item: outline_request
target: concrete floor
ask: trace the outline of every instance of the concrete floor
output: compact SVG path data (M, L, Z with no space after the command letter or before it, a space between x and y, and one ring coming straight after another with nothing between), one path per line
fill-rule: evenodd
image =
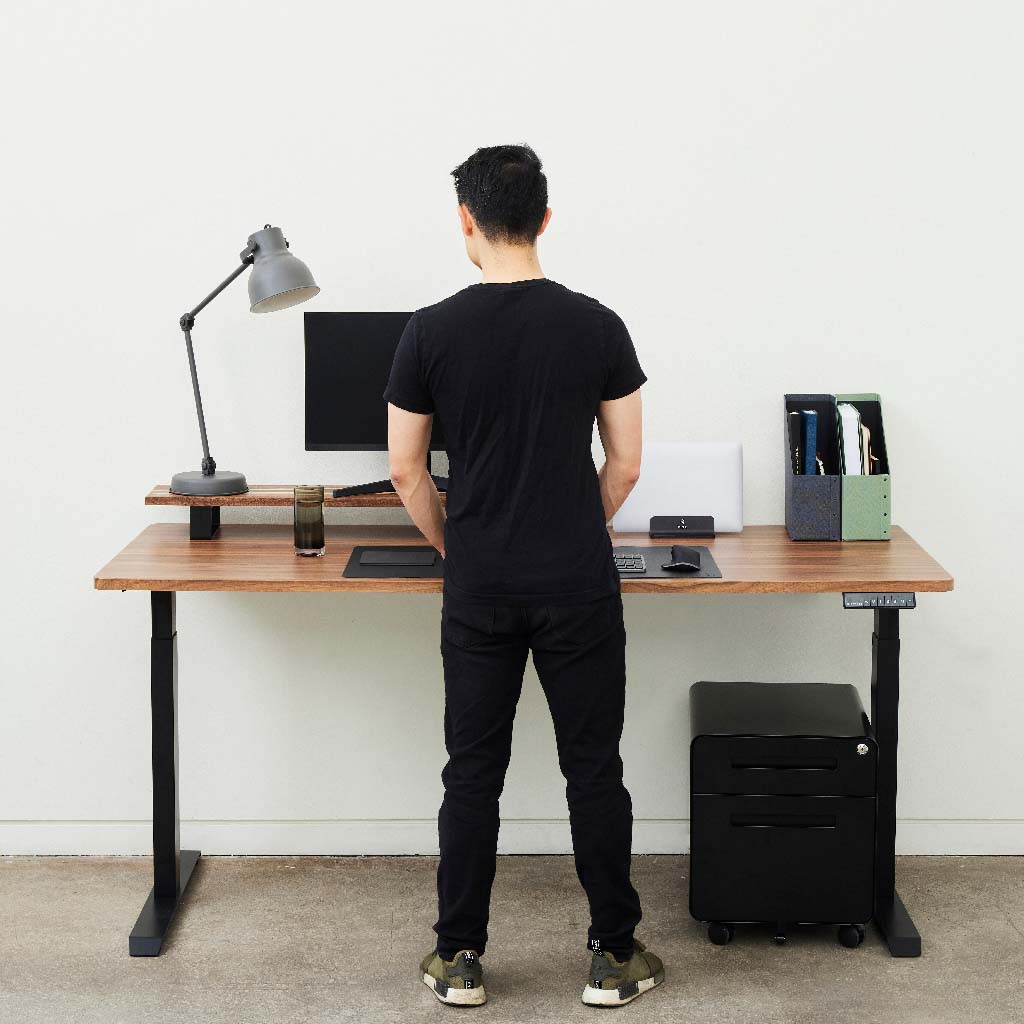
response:
M731 946L714 947L686 911L686 857L635 857L634 876L646 913L639 935L667 961L665 985L620 1011L592 1010L578 1003L589 960L584 947L586 910L569 857L501 857L492 908L491 944L484 960L489 1003L476 1011L443 1007L417 979L417 963L431 943L434 908L433 858L210 858L199 862L188 899L160 958L129 959L126 938L148 890L149 862L142 858L0 858L0 1020L5 1024L104 1024L200 1021L209 1024L442 1021L455 1016L488 1022L570 1023L615 1013L624 1021L746 1024L1024 1022L1024 858L901 858L900 889L924 936L924 956L918 960L892 960L874 932L858 951L839 947L830 928L796 930L785 947L775 947L767 930L742 929Z

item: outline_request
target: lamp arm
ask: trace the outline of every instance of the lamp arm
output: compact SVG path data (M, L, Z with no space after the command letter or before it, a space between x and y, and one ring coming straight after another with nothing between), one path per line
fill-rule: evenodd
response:
M254 261L255 248L250 246L240 254L241 262L239 266L212 291L195 307L180 318L179 323L183 331L194 326L195 317L215 298L243 273Z
M197 375L190 328L183 328L195 402L203 451L202 470L204 476L212 476L216 470L216 464L210 454L203 408Z
M216 470L216 463L210 454L204 414L195 361L190 328L194 326L196 315L200 312L251 265L254 260L254 247L250 246L240 254L241 264L195 307L180 317L179 324L184 334L203 452L202 469L203 476L212 476Z

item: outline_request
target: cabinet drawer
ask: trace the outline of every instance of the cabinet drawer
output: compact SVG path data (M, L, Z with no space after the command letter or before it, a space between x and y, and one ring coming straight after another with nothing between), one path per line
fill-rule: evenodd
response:
M875 800L867 797L721 796L696 795L691 798L690 912L697 920L735 922L865 923L872 917Z
M871 737L777 737L700 735L691 742L691 792L695 794L844 796L874 796L877 746Z

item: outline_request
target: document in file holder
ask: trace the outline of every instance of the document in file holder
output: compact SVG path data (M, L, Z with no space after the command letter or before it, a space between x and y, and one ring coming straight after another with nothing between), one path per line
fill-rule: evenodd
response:
M816 410L801 410L799 414L801 422L802 450L804 454L802 469L802 475L814 475L818 473L818 463L817 459L818 447L818 414Z
M842 470L845 475L861 475L865 474L861 417L859 410L850 403L838 403L840 443L842 462Z

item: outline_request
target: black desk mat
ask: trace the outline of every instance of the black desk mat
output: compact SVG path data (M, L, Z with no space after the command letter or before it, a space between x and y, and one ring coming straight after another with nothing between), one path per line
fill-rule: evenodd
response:
M709 550L706 546L686 545L699 551L701 555L701 569L694 571L668 571L662 569L662 564L669 561L671 556L671 545L666 545L652 546L614 546L613 551L617 554L635 553L644 555L646 569L644 573L631 572L619 574L622 580L633 578L669 578L683 580L697 578L721 578L722 574Z
M390 578L411 579L426 578L424 579L443 578L443 559L438 554L433 564L428 566L368 565L360 565L360 555L366 551L394 551L408 553L415 551L435 551L432 547L424 545L417 546L403 545L367 545L354 548L343 574L347 578L359 578L386 579Z
M370 545L355 547L343 573L346 578L398 579L443 578L443 560L438 556L432 566L419 566L361 565L359 560L363 551L433 551L429 546L406 546ZM671 572L661 569L662 564L670 558L671 550L669 545L651 546L617 546L612 549L617 553L640 553L645 557L646 573L620 573L622 579L637 578L721 578L722 574L707 547L694 545L701 553L701 569L693 572Z

